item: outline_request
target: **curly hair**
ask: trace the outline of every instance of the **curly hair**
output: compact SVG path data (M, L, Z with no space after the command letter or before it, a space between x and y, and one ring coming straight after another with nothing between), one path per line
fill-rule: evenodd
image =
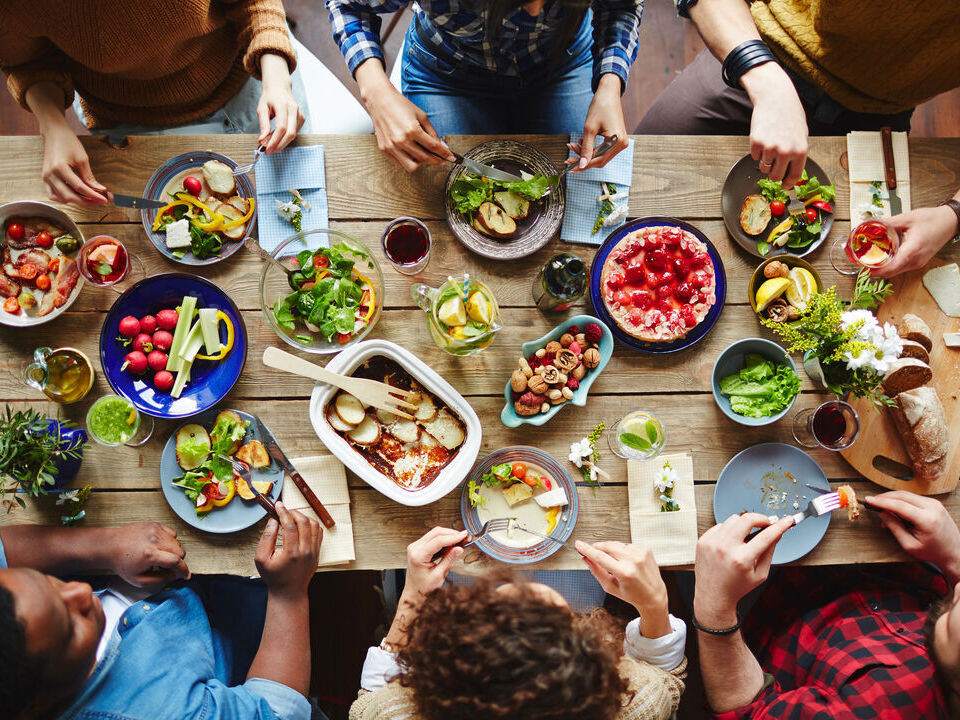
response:
M608 720L617 714L628 685L617 670L622 651L623 627L602 610L580 616L532 591L529 583L515 583L515 592L498 592L498 582L488 578L469 586L445 586L429 594L408 629L408 639L397 655L403 672L399 682L412 690L419 713L426 720L486 720L497 719L548 720L575 717L579 720Z
M0 686L0 705L4 710L4 717L18 718L39 693L42 679L42 664L39 659L29 655L27 650L25 628L16 615L14 596L0 584L0 646L0 677L4 678Z

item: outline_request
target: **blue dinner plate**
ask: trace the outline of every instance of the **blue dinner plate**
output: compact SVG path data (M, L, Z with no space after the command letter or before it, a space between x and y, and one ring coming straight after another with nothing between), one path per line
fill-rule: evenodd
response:
M830 485L823 470L807 453L791 445L780 443L765 443L749 447L737 454L723 469L715 487L714 498L714 515L717 523L723 522L732 515L746 511L781 517L803 511L817 495L807 484L829 491ZM786 531L776 547L773 557L773 564L789 563L807 555L825 535L832 516L828 513L822 516L808 518ZM770 499L774 492L786 493L786 498L781 501L780 496ZM764 485L772 486L775 490L764 493Z
M612 231L597 251L591 269L590 295L596 314L612 332L615 338L628 347L648 353L662 354L680 351L697 343L712 329L720 315L725 300L726 282L724 265L717 250L702 232L692 225L676 218L661 216L651 216L633 220ZM652 226L674 226L690 232L705 244L715 270L716 301L702 321L682 338L669 342L652 342L639 340L621 330L608 311L602 299L601 277L604 264L609 254L619 241L635 230Z
M194 505L186 496L183 490L172 485L173 481L184 474L176 459L175 443L176 431L170 435L161 456L160 467L161 489L170 507L183 521L197 529L213 533L231 533L250 527L266 515L266 511L254 500L244 500L238 495L224 507L215 508L202 517L197 517ZM285 474L272 464L268 467L251 470L251 480L273 481L274 485L268 496L275 501L279 499ZM188 422L199 424L209 431L213 427L217 413L230 408L212 408ZM259 435L252 415L236 410L232 410L250 423L244 443L254 438L264 443L267 439Z
M495 451L476 464L467 479L478 482L496 464L521 462L541 466L564 489L568 499L568 505L563 508L556 527L550 535L561 543L545 540L528 548L518 548L504 545L490 536L484 536L475 543L480 550L492 558L508 564L529 564L541 561L554 554L571 535L577 521L579 504L577 488L569 473L554 457L537 448L526 446L512 446ZM471 505L469 499L468 482L464 482L461 496L460 511L464 526L472 536L481 532L482 526L476 511Z
M239 378L245 363L247 348L246 329L239 309L223 290L204 278L184 273L168 273L145 278L128 289L116 300L106 316L100 335L100 359L104 375L115 392L129 399L140 411L157 418L184 418L194 415L214 406L228 394ZM129 350L118 341L120 320L129 315L139 318L166 308L176 308L187 294L198 298L197 308L218 308L230 318L235 330L234 346L228 356L222 361L196 360L193 365L190 379L179 398L155 390L151 382L152 373L136 376L120 369ZM220 323L221 340L225 340L225 327Z

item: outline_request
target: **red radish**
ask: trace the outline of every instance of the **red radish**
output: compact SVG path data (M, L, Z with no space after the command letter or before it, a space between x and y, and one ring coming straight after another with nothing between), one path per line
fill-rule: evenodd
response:
M205 506L211 500L203 494L198 494L196 501L196 507L201 508Z
M183 188L189 193L194 196L199 196L202 190L202 185L199 179L193 176L189 176L183 179Z
M173 387L174 381L174 377L172 373L165 370L161 370L155 374L153 381L156 389L161 392L168 392Z
M147 356L141 351L135 350L130 352L126 355L124 364L121 366L121 370L127 370L131 373L137 375L142 374L147 369L148 363Z
M119 323L119 331L122 336L129 338L135 338L141 331L141 323L135 316L125 316Z
M157 321L155 317L151 315L145 315L140 320L140 327L141 331L151 335L157 330Z
M168 357L166 353L159 350L152 350L147 357L147 363L151 370L155 372L158 372L165 369L168 359Z
M145 354L149 352L153 349L153 345L151 336L145 333L139 333L133 340L132 346L133 350L140 351Z
M153 347L158 350L165 352L169 351L173 341L173 336L168 330L158 330L153 333L152 338Z
M172 330L176 327L179 317L177 311L173 309L165 309L158 312L156 316L157 325L164 330Z

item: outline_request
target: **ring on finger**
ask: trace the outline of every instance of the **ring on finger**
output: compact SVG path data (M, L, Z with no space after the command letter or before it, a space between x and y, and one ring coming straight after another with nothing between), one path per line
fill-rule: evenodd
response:
M771 162L773 161L767 162L761 160L759 163L760 170L765 168L768 169L772 168L773 164L775 163Z

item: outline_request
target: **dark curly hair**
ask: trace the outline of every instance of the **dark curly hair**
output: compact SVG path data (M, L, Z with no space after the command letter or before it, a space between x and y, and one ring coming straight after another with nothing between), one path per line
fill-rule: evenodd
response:
M398 659L403 672L399 682L412 690L417 707L424 720L489 720L493 719L546 720L575 717L579 720L608 720L616 715L628 686L616 668L622 654L623 627L601 609L589 615L576 615L568 608L554 605L524 582L515 582L515 590L507 593L496 590L503 578L480 580L471 586L445 586L429 594L408 629L408 641L399 650Z
M14 597L4 586L0 585L0 676L3 680L0 684L0 706L4 711L4 718L19 718L26 708L38 695L42 678L42 662L27 653L25 629L16 614Z

